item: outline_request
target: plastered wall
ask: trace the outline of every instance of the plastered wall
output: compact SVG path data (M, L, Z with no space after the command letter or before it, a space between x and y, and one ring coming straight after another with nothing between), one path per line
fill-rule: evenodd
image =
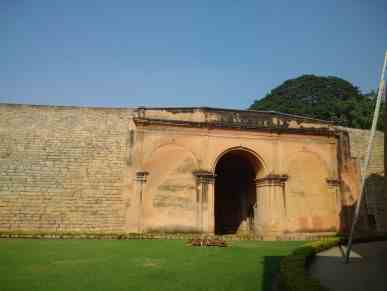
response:
M253 152L261 169L259 173L261 178L270 174L285 175L289 177L284 189L284 202L274 201L268 202L273 216L277 213L284 213L284 217L276 222L276 228L286 232L318 232L335 231L339 226L338 193L332 192L326 179L338 179L337 164L336 141L335 137L277 134L218 129L201 129L149 126L145 128L138 129L143 137L143 155L144 161L143 168L150 174L144 190L144 217L146 229L153 230L159 229L164 230L194 231L198 229L197 211L198 207L196 182L192 172L198 169L214 173L217 160L221 157L223 153L233 149L246 150Z

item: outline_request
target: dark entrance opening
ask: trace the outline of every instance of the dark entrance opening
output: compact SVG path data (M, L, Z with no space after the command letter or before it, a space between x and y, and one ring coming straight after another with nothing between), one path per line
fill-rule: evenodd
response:
M258 168L258 162L254 155L244 150L232 150L221 157L216 166L215 173L216 173L215 188L215 234L234 234L241 231L251 231L253 220L253 210L256 203L256 193L255 180Z

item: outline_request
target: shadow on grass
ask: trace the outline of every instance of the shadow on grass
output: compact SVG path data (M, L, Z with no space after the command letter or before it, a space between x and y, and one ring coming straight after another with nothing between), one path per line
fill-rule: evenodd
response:
M284 256L265 256L264 258L263 265L264 263L263 270L264 270L262 284L262 290L267 291L273 290L273 284L277 277L279 273L280 267L280 263Z

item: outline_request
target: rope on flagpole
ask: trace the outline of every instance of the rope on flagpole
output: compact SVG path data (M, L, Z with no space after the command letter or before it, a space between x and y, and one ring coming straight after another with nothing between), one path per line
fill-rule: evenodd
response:
M384 74L386 69L387 61L387 50L385 53L384 63L382 69L381 77L379 85L378 95L373 118L372 126L371 128L366 156L363 166L361 170L361 181L360 194L358 199L354 216L348 241L346 254L345 259L345 263L348 263L352 247L353 236L355 229L355 227L359 217L361 203L364 191L365 181L372 148L378 120L381 102L385 89L384 78Z

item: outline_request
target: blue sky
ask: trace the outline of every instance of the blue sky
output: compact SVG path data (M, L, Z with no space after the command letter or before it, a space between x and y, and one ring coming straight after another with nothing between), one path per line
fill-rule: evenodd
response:
M376 89L387 42L387 0L327 1L228 1L202 0L188 1L127 1L68 0L64 1L46 0L0 0L0 102L62 105L115 106L211 106L233 108L246 108L255 100L286 80L303 74L334 75L348 80L365 91Z

